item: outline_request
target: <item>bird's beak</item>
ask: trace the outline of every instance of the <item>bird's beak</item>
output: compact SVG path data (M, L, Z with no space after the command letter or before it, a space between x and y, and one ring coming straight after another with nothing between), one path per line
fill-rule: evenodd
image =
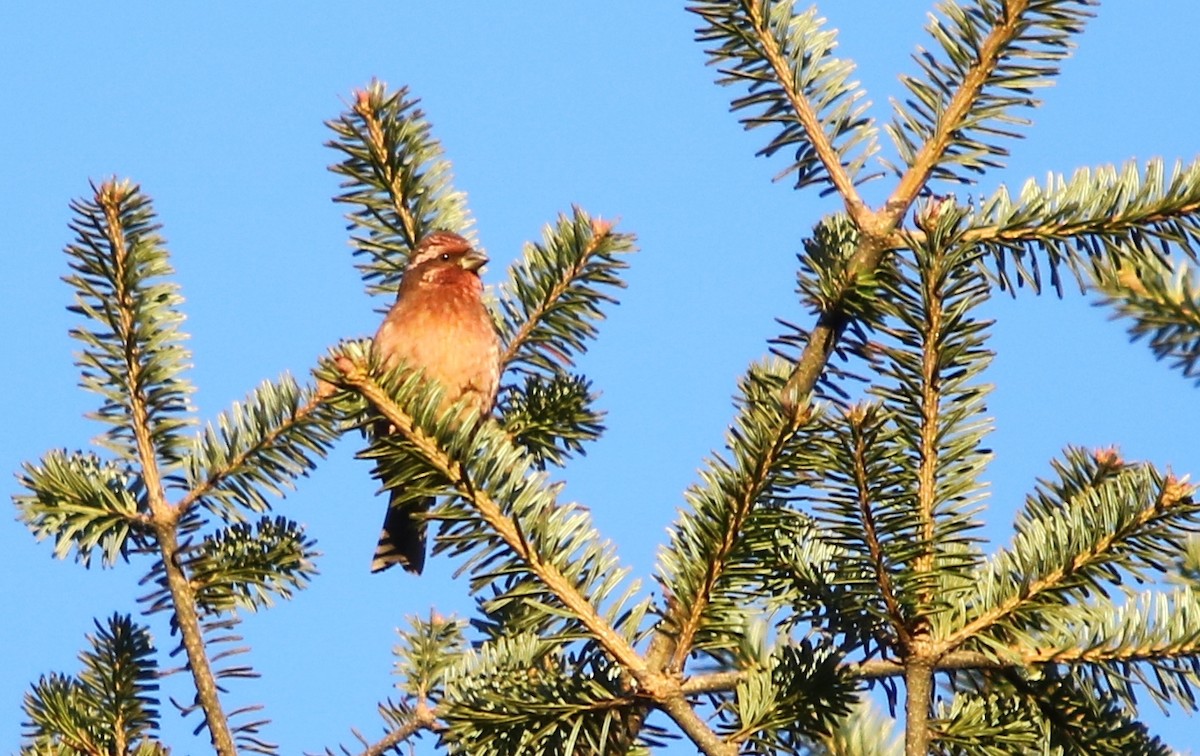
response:
M473 249L460 258L460 264L462 268L468 271L477 271L485 265L490 259L482 252Z

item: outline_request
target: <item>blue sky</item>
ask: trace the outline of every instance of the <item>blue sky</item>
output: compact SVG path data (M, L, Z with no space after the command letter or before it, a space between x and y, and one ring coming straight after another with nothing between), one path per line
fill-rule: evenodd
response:
M14 471L53 447L81 448L101 429L82 418L96 400L76 387L66 284L67 202L88 192L88 179L131 176L155 199L184 295L199 414L208 420L263 379L288 371L303 377L328 344L374 332L381 303L365 295L347 246L324 125L372 77L413 88L445 146L493 263L484 278L495 284L524 242L574 202L640 236L629 285L581 366L602 392L610 432L565 472L566 495L589 506L601 531L617 543L623 560L645 579L701 459L721 442L736 378L777 332L773 317L805 320L793 296L795 259L802 238L832 202L769 181L782 164L752 157L767 137L741 131L692 36L693 20L678 4L621 2L446 4L357 3L341 13L330 4L55 4L16 0L0 5L0 100L5 106L0 246L7 264L0 285L0 327L10 357L0 379L8 410L0 437L0 468ZM278 510L307 524L324 555L312 589L240 626L264 679L235 685L231 702L264 702L283 754L350 742L350 727L377 736L376 702L390 695L393 630L410 614L470 612L470 599L447 558L434 559L423 578L367 572L383 508L364 463L353 460L358 440L349 438ZM1006 542L1016 505L1064 444L1121 445L1127 458L1152 460L1181 474L1200 469L1200 394L1078 294L1060 300L1024 295L990 305L996 319L990 410L996 421L987 536ZM1194 158L1200 107L1191 97L1200 5L1126 2L1103 7L1023 141L1013 143L1009 169L983 178L980 193L1047 174L1137 158ZM141 563L104 571L57 561L12 518L0 530L0 592L7 606L0 630L0 750L18 748L21 695L40 673L78 670L75 657L94 618L137 609ZM846 0L821 4L883 121L915 45L930 43L923 31L925 1ZM165 739L180 753L205 753L205 744L164 705ZM1154 724L1177 747L1187 747L1196 723L1177 713ZM164 695L189 696L180 676L164 681ZM174 645L158 617L152 624L161 647ZM882 181L867 193L877 201L889 187Z

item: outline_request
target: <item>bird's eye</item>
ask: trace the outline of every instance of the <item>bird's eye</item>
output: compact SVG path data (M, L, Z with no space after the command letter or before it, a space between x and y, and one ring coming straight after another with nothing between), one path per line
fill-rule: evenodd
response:
M448 261L451 259L451 255L448 253L442 253L440 256L440 260L443 261Z

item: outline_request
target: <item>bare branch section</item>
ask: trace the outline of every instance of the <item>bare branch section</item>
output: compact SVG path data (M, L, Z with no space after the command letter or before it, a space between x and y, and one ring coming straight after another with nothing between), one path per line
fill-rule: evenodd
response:
M376 742L371 744L361 752L360 756L383 756L394 751L398 746L422 731L431 731L437 728L438 715L438 707L430 707L427 703L422 701L412 710L411 715L403 725L391 731L383 738Z

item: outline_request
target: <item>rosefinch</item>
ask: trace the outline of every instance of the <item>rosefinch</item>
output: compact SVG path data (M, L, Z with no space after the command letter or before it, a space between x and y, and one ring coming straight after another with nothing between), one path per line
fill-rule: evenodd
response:
M403 274L397 298L372 342L376 357L389 368L403 360L409 367L423 369L425 378L438 381L443 389L441 411L466 398L463 411L475 409L481 419L492 410L498 388L500 343L494 322L482 299L483 287L478 271L489 259L472 247L461 235L438 230L420 240ZM393 492L371 568L375 573L398 563L411 572L421 574L425 559L425 524L420 515L428 510L433 500L398 502ZM387 431L386 423L380 423L382 433Z

